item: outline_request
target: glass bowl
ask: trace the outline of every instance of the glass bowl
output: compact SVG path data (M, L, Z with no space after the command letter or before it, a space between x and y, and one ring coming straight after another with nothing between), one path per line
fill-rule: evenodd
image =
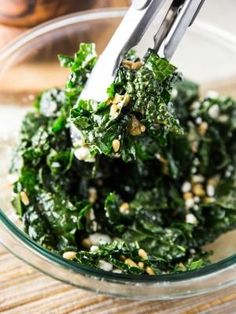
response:
M11 177L7 174L12 147L16 144L17 132L23 115L30 106L36 94L45 89L56 86L63 87L68 71L59 67L56 55L60 53L71 54L77 50L80 42L96 42L98 52L102 51L126 10L109 9L100 11L93 11L70 15L52 21L35 28L18 39L0 52L0 209L0 242L15 255L37 269L52 277L75 286L105 294L135 299L172 299L202 294L210 291L214 291L236 283L236 232L231 232L223 236L209 247L216 249L212 264L200 270L171 275L151 276L139 276L119 274L94 269L68 261L50 252L33 241L22 231L22 226L11 205ZM188 32L179 47L173 61L187 77L196 81L200 84L202 92L209 89L213 89L231 96L236 96L236 64L235 60L236 44L236 39L224 32L202 22L197 22ZM145 46L150 38L144 38ZM155 29L155 23L151 26Z

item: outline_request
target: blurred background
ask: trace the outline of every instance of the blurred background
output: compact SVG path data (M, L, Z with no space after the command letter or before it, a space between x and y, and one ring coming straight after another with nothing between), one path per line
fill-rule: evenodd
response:
M66 14L79 11L93 9L108 7L123 7L128 6L131 2L131 0L1 0L0 11L0 48L7 44L14 38L23 32L38 24L56 17ZM206 1L200 14L201 17L211 23L231 32L236 33L236 24L234 21L235 17L236 1L232 0L217 1L215 0L204 0Z

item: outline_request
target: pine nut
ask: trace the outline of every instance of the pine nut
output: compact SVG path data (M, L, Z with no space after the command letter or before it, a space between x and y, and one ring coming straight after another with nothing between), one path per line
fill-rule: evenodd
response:
M154 270L150 267L148 267L150 266L146 267L146 271L148 275L155 275L155 274Z
M28 206L30 202L29 201L28 194L27 196L26 192L22 191L21 193L20 191L20 195L22 203L26 206Z
M138 267L138 266L132 259L128 258L127 258L124 263L129 266L132 267Z
M115 153L119 151L120 147L120 141L118 139L114 139L112 143L112 146Z
M68 251L63 253L63 258L70 260L73 260L76 256L76 252L72 251Z
M138 254L143 260L147 260L148 258L148 256L145 250L141 249L138 250Z

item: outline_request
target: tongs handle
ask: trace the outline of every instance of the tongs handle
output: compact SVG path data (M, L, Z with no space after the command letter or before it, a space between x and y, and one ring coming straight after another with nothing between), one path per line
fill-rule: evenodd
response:
M198 13L205 0L187 0L183 1L179 0L174 0L159 30L154 38L154 50L160 55L168 59L170 59L174 53L178 45L186 31L188 27L192 24Z
M107 96L106 89L111 84L114 79L116 72L125 53L139 43L144 35L147 31L153 19L156 18L161 26L155 37L154 51L169 59L172 55L177 45L193 18L203 0L133 0L132 4L110 41L98 60L85 87L80 95L80 99L95 99L99 101L105 100ZM159 53L162 49L163 54Z
M103 52L102 57L106 57L108 59L112 59L117 58L117 64L122 58L124 53L128 51L139 43L146 32L153 19L157 16L160 10L166 2L170 2L174 0L133 0L132 4L128 11L113 35L108 45ZM116 63L114 70L117 70ZM163 21L164 15L161 21Z
M151 22L165 3L172 0L134 0L134 1L123 19L113 35L109 43L99 58L91 74L91 78L88 81L80 96L80 99L95 99L98 101L103 101L107 96L106 89L113 81L120 63L125 53L138 44L148 28ZM162 22L165 16L159 21ZM101 73L103 78L101 81Z

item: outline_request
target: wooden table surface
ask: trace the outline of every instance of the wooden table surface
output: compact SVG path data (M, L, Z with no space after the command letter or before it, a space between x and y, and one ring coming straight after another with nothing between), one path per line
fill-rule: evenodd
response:
M19 314L80 314L84 313L105 314L147 314L151 313L164 314L195 314L199 313L216 314L232 314L236 313L236 286L218 292L203 296L173 301L154 301L150 302L125 300L103 296L63 284L40 273L16 258L7 251L0 244L0 313Z

